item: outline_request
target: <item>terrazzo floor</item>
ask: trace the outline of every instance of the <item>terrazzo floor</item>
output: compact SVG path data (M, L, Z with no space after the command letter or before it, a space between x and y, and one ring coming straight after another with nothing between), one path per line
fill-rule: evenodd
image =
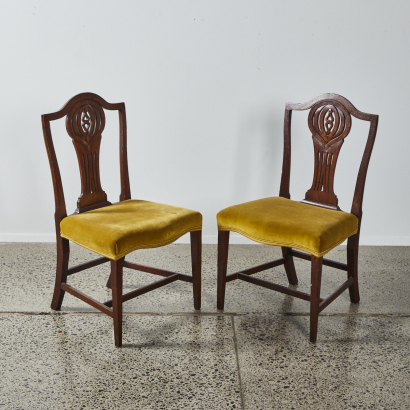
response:
M359 264L361 303L351 305L347 291L321 313L317 345L309 344L309 303L243 282L234 281L227 284L225 312L216 311L216 245L203 245L202 309L200 313L194 312L191 286L184 282L175 282L124 304L123 348L114 348L112 320L67 293L60 313L50 310L55 270L55 244L28 243L0 244L0 409L228 409L410 409L410 247L361 247ZM139 263L190 274L190 250L188 245L171 245L163 248L134 252L128 259ZM277 248L258 245L231 245L228 273L281 257ZM101 265L68 278L70 284L101 301L110 298L110 291L105 287L110 265ZM151 275L124 269L124 292L157 280ZM324 267L322 295L329 295L344 279L344 272ZM308 261L295 260L299 281L298 290L309 292L310 270ZM74 244L71 249L70 265L82 263L96 256ZM256 275L287 286L283 266ZM342 245L328 256L344 262L345 249Z

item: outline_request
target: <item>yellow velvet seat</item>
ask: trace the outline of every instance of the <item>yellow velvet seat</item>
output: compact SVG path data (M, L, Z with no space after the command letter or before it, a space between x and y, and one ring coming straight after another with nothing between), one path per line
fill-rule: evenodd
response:
M159 247L172 243L187 232L200 231L202 227L202 216L199 212L164 204L140 200L127 200L112 205L67 217L60 222L61 236L88 249L113 260L118 260L133 251L138 249Z
M280 197L272 197L253 201L229 207L217 213L218 231L234 231L257 242L269 245L274 245L299 249L318 257L322 256L351 236L357 233L358 227L358 219L355 215L340 211L328 209L303 203Z

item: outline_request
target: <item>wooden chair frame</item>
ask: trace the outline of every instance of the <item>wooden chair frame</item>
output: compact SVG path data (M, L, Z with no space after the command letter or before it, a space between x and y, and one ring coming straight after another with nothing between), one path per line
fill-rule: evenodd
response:
M103 257L69 268L69 241L60 235L60 223L67 215L66 206L61 177L51 133L50 122L67 116L66 125L76 150L80 169L82 191L78 200L76 214L110 205L105 192L101 189L99 171L99 150L102 131L105 125L104 109L118 111L119 115L119 143L121 188L120 201L131 199L127 155L127 133L125 103L110 104L99 96L92 93L84 93L73 96L58 112L42 115L42 123L44 138L49 160L53 182L55 203L55 222L57 249L57 262L55 286L51 306L55 310L60 310L66 291L104 313L113 318L115 345L119 348L122 344L122 303L143 294L178 280L193 283L194 308L199 310L201 305L201 231L190 232L191 248L192 276L157 268L149 267L125 261L124 257L116 261ZM67 276L110 261L111 263L111 273L107 283L107 287L112 287L112 299L102 303L84 294L67 283ZM161 276L163 279L123 295L122 291L123 283L123 271L124 267ZM89 136L75 129L77 117L82 115L85 106L87 119L92 117L94 122L89 121L94 128L89 130Z
M379 116L358 111L346 98L336 94L323 94L304 104L286 103L284 123L284 150L281 182L279 196L290 199L291 139L291 123L292 111L299 111L311 109L309 117L309 123L315 147L315 173L312 187L306 194L305 202L314 206L318 206L340 210L337 204L337 199L333 191L333 182L337 156L345 138L350 130L350 114L358 119L370 122L370 128L356 183L351 211L359 220L358 232L347 239L347 264L341 263L282 246L282 258L228 275L227 270L229 239L230 231L218 231L218 264L217 309L223 310L224 306L226 283L238 279L299 298L310 302L310 342L315 343L317 339L318 314L348 288L352 304L360 301L358 279L358 255L363 196L368 166L376 135ZM297 285L298 281L293 260L293 256L299 258L311 261L311 290L310 294L253 277L251 275L283 264L290 285ZM333 135L331 140L324 140L320 137L326 134L316 127L314 121L320 117L322 107L329 107L333 111L333 120L338 116L343 117L346 122L339 135ZM320 297L322 265L333 267L347 272L347 279L341 286L325 299ZM327 167L329 153L335 155L332 166ZM319 185L320 174L325 176ZM324 189L325 181L329 190Z

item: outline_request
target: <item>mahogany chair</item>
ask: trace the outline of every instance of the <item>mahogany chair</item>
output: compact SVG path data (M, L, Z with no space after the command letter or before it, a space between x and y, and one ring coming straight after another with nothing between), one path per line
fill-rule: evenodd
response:
M266 198L229 207L219 212L217 216L218 228L218 271L217 308L223 311L224 307L226 283L238 279L303 299L310 302L310 341L315 343L317 338L318 314L348 288L351 302L356 304L360 300L358 282L358 257L363 195L368 166L377 130L378 116L358 111L347 99L336 94L323 94L303 104L286 103L284 129L284 150L282 174L279 197ZM350 213L341 211L338 205L338 199L333 191L334 173L340 149L351 128L351 117L370 122L370 128L359 170ZM315 161L313 183L302 202L291 200L289 191L291 152L291 121L292 111L309 110L308 124L313 140ZM228 248L230 230L239 233L257 242L281 247L283 258L227 275ZM298 281L292 257L311 260L311 293L307 294L297 290L256 278L251 275L283 264L290 285L297 285ZM322 264L341 270L347 271L347 280L333 293L325 299L320 297ZM323 258L323 256L347 239L347 264L341 263Z
M119 348L122 344L122 303L133 298L177 280L193 283L194 309L201 309L201 241L202 215L198 212L163 204L131 199L127 157L127 136L125 103L110 104L94 93L82 93L73 97L58 112L42 115L43 134L50 164L55 196L55 223L57 243L57 264L55 286L51 309L60 310L66 291L113 318L115 345ZM50 122L60 119L66 115L66 129L72 140L77 155L81 179L81 194L77 202L77 208L73 215L67 216L66 206L60 173L52 138ZM113 204L108 201L106 193L101 188L99 169L99 152L102 135L105 125L105 110L119 111L119 146L121 187L120 202ZM137 264L125 261L125 255L137 249L160 247L171 243L190 231L191 244L192 276ZM84 294L67 283L68 276L106 262L111 262L111 273L106 286L112 287L112 299L102 303ZM165 277L154 283L122 295L124 267ZM69 268L69 240L101 255L98 259Z

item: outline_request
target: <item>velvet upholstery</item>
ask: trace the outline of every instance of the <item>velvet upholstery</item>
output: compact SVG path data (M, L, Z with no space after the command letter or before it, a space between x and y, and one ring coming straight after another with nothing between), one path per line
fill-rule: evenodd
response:
M253 201L229 207L217 213L218 230L225 231L233 231L241 234L257 242L265 244L296 248L318 257L322 256L351 236L358 232L358 218L352 214L340 211L328 209L303 203L280 197L273 197Z
M187 232L202 230L202 215L198 212L178 207L140 200L127 200L109 206L66 217L60 223L61 236L88 249L113 260L117 260L136 249L160 247L172 243Z

